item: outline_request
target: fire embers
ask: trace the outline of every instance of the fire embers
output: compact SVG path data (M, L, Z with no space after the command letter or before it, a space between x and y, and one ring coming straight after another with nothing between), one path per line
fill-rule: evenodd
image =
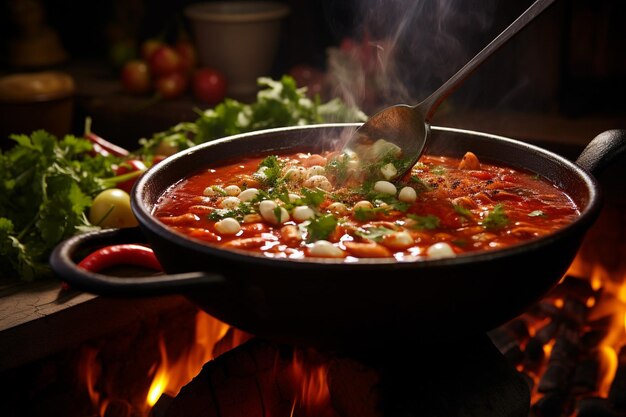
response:
M526 377L532 392L531 417L557 417L570 416L583 417L626 416L626 347L624 285L611 286L608 282L601 284L601 279L580 279L568 276L545 298L526 313L490 333L493 342L505 356Z

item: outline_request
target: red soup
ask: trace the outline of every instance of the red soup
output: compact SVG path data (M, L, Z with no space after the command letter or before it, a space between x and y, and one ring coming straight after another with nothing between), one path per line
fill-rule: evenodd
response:
M462 159L446 157L424 156L403 179L392 183L371 175L384 178L392 164L365 167L349 155L298 153L247 158L228 164L211 167L182 180L168 189L161 197L152 214L177 232L212 245L249 251L273 258L336 258L348 261L360 258L391 258L409 260L450 257L465 253L492 250L518 244L550 233L574 221L580 213L571 198L553 184L532 173L482 162L469 151Z

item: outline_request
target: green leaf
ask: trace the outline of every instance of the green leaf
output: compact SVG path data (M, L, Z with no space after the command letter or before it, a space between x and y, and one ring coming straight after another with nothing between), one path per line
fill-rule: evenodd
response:
M489 212L482 222L482 226L489 230L494 230L499 229L508 225L509 221L508 215L506 213L502 204L497 204L491 212Z
M432 230L438 228L440 223L440 219L434 215L428 215L422 216L414 214L408 214L407 217L411 219L415 222L414 228L421 230Z
M384 236L395 233L395 230L380 226L375 227L371 227L357 230L355 234L368 240L377 241L381 240Z
M462 206L457 204L453 204L453 207L456 213L465 218L470 219L474 216L473 215L472 212L468 209Z
M331 214L327 215L322 216L312 219L307 226L308 236L307 238L308 242L314 242L318 240L326 240L335 229L337 225L337 219Z

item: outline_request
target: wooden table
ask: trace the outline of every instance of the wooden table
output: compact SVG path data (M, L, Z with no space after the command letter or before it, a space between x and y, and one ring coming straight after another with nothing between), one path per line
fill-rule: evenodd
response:
M129 323L163 311L189 305L188 301L181 296L156 297L136 299L118 299L96 296L72 290L63 290L58 280L51 279L42 281L28 282L14 281L0 283L0 371L27 363L44 357L120 328Z

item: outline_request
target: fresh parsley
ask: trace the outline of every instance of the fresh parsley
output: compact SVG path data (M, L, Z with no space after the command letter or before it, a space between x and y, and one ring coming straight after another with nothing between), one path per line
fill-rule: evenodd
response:
M489 230L495 230L504 227L509 223L509 219L502 204L497 204L491 212L489 212L482 222L482 226Z
M205 110L197 109L198 118L194 121L181 123L165 131L154 134L151 138L140 140L141 148L138 152L144 155L154 155L163 141L179 150L222 137L263 129L310 124L338 122L362 122L368 118L359 108L346 105L341 99L334 99L322 104L319 98L312 99L307 96L306 88L298 88L294 79L287 75L278 80L265 77L258 78L257 82L259 89L255 101L249 104L228 98L216 106Z
M421 230L431 230L435 229L439 227L440 221L439 217L432 215L428 215L422 216L414 214L408 214L407 217L415 222L412 227Z
M26 135L11 135L16 144L5 152L0 151L0 276L29 280L50 276L51 272L47 261L52 250L60 241L71 236L94 228L87 219L84 213L91 204L92 198L109 185L113 172L113 165L120 160L114 157L91 156L92 144L86 140L71 135L60 139L42 130Z
M363 238L374 241L379 241L387 235L395 233L396 231L392 229L380 226L376 227L372 227L355 230L355 234Z
M308 242L314 242L318 240L326 240L335 229L337 225L338 221L332 214L322 216L311 219L309 224L306 226L308 233L307 238Z

